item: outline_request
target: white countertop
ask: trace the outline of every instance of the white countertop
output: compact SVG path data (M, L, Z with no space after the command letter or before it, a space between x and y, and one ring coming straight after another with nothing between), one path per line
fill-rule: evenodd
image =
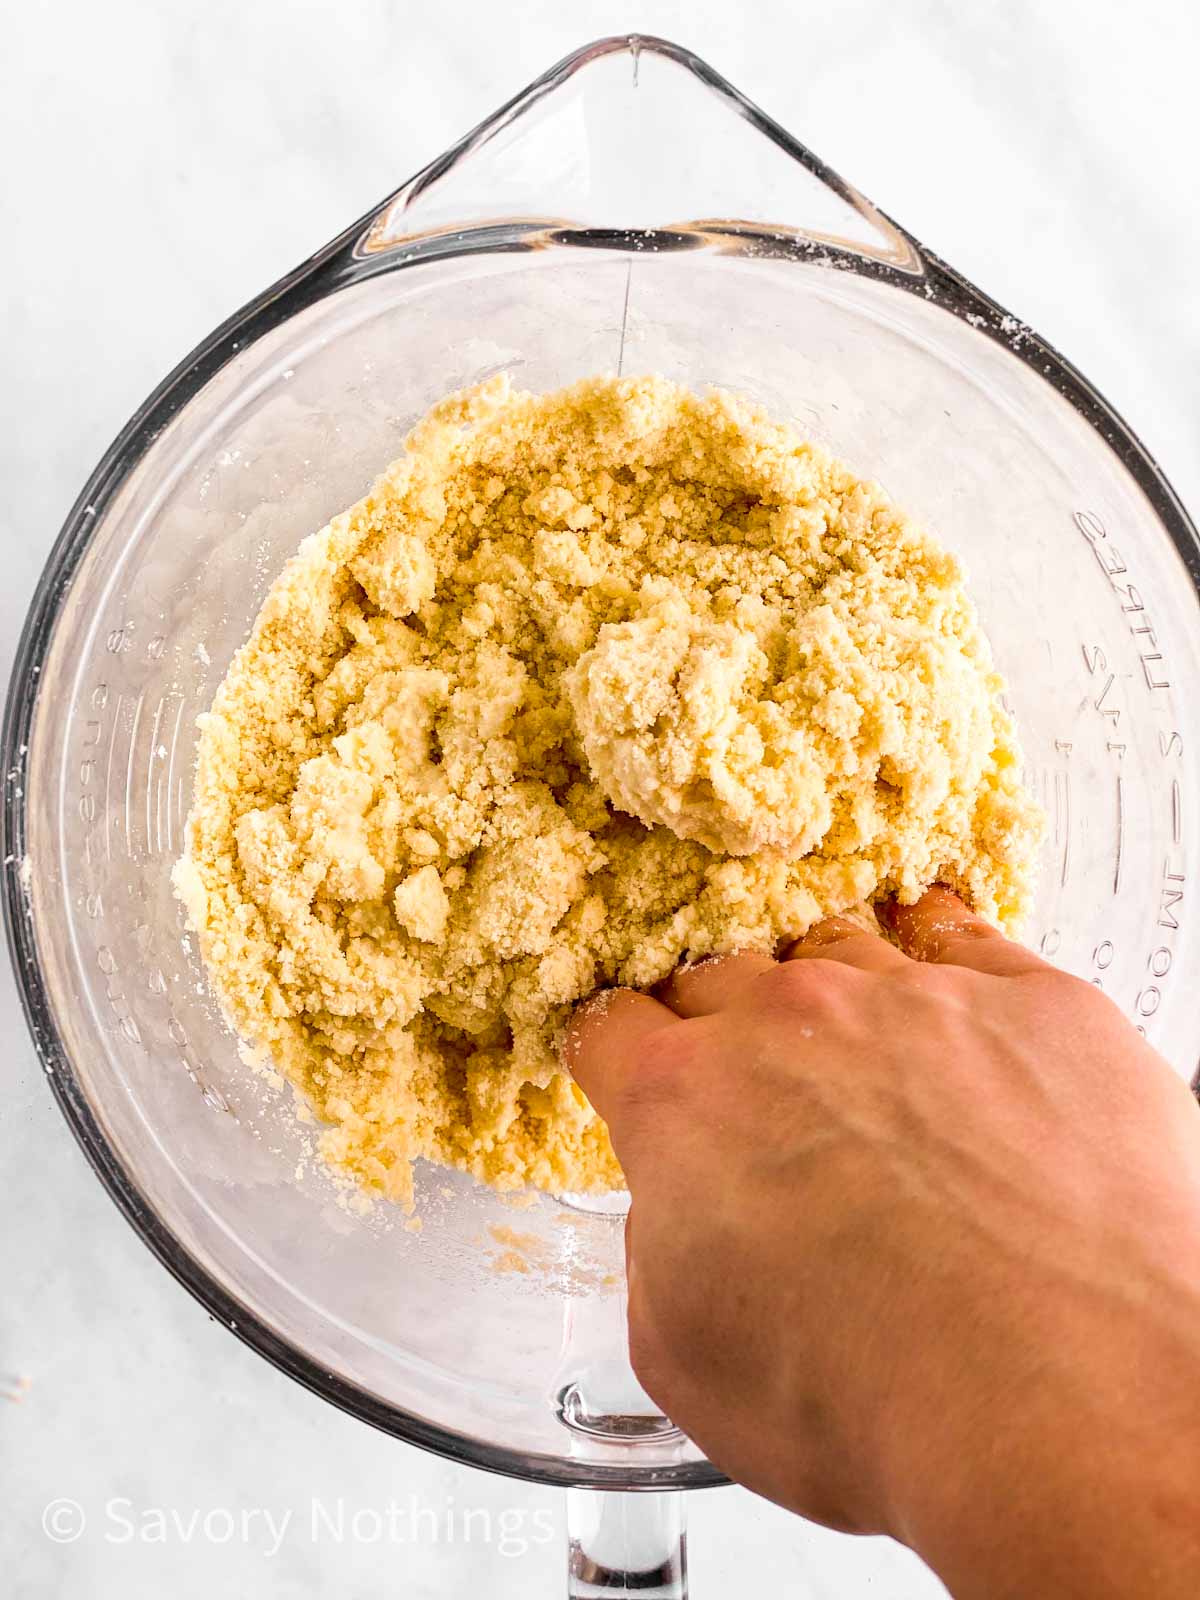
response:
M103 448L160 377L221 318L343 226L557 57L591 37L635 27L687 43L927 243L1064 351L1108 396L1152 448L1194 514L1200 507L1200 218L1195 175L1200 14L1174 0L1068 0L949 6L938 0L850 0L823 8L767 2L744 8L645 0L636 8L570 0L433 8L419 23L385 0L209 0L162 4L60 0L9 21L0 72L0 130L4 149L0 470L0 665L6 674L29 597L60 521ZM157 1264L108 1201L67 1131L42 1080L5 964L0 989L5 1084L0 1119L5 1244L0 1302L0 1391L28 1379L17 1404L0 1399L0 1588L16 1600L207 1600L213 1593L279 1599L557 1595L562 1588L562 1508L555 1492L449 1465L366 1429L292 1384L209 1319ZM734 1594L923 1600L942 1592L910 1555L883 1541L845 1541L731 1488L691 1499L692 1592L703 1600ZM403 1545L372 1542L373 1511L391 1500L434 1513L488 1507L492 1541L434 1538L428 1514ZM80 1537L57 1544L42 1531L43 1508L59 1498L77 1503L88 1521ZM339 1505L366 1537L335 1536Z

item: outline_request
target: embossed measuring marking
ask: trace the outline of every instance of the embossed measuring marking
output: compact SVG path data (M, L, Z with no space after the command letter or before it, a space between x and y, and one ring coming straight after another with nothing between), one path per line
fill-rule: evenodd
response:
M89 705L109 717L106 729L102 717L87 720L84 731L84 745L94 748L103 742L104 756L86 754L80 773L80 814L85 822L95 821L102 833L105 860L113 860L113 831L123 834L125 858L132 860L174 854L181 840L185 809L185 771L178 754L187 706L185 695L171 691L151 703L144 694L110 693L107 684L98 684L90 692ZM102 795L89 789L99 779L102 766ZM89 840L85 838L85 853L90 850Z
M146 772L144 802L145 854L173 854L175 828L172 814L176 798L174 775L175 751L183 716L185 702L182 696L170 692L157 701L151 724L148 749L145 756ZM138 753L131 744L130 761L134 761Z
M1182 789L1181 780L1177 776L1172 778L1170 788L1171 841L1174 846L1182 844L1183 822L1183 810ZM1183 753L1183 739L1179 730L1159 731L1158 740L1159 750L1164 760L1180 757Z
M96 963L104 979L104 995L114 1015L118 1029L128 1042L138 1045L142 1043L140 1030L127 1002L118 964L110 946L103 944L96 949Z
M1157 923L1159 927L1178 932L1180 925L1176 909L1183 902L1185 877L1183 873L1171 871L1171 862L1167 861L1164 866Z
M183 800L183 775L179 774L177 790L175 768L183 717L186 701L181 697L174 721L168 748L166 784L167 790L167 850L174 855L176 830L173 824L173 813L177 810L179 818L180 848L182 848Z
M106 680L83 688L78 722L79 752L75 806L83 828L81 907L95 934L87 947L100 979L99 995L105 1024L129 1046L154 1049L153 1038L164 1028L177 1060L208 1106L221 1113L237 1116L227 1097L212 1081L190 1043L184 1023L174 1005L172 984L161 964L144 973L139 956L120 955L107 935L110 891L118 894L124 907L126 894L145 894L139 880L124 875L120 839L113 848L113 828L121 828L125 836L124 858L142 863L173 856L182 818L185 758L178 753L188 707L186 694L172 688L160 696L132 686L119 693ZM108 634L109 653L129 655L131 630L122 627ZM156 662L165 652L167 640L160 634L146 644L146 659ZM139 953L150 947L148 922L136 931ZM153 1010L141 1011L147 1000L153 1000Z
M1080 510L1072 516L1113 597L1111 617L1104 606L1076 637L1075 672L1062 681L1068 725L1050 743L1054 753L1036 775L1051 825L1047 843L1053 886L1045 885L1047 916L1033 942L1044 956L1082 973L1115 998L1141 1031L1170 1031L1184 997L1167 998L1180 970L1189 850L1193 838L1188 753L1174 718L1171 652L1155 614L1154 592L1141 586L1111 531L1095 513ZM1095 886L1102 898L1091 913L1100 919L1089 928L1072 922L1070 900L1081 876L1085 895ZM1114 920L1105 927L1102 901L1112 904Z
M119 726L123 697L118 693L114 700L110 727L107 757L105 765L104 804L103 821L106 859L111 860L111 829L120 820L113 816L110 787L115 757L115 749L117 730Z
M1114 896L1120 893L1124 864L1126 812L1124 782L1119 768L1128 748L1127 744L1115 736L1121 731L1124 709L1118 699L1116 670L1110 666L1109 656L1099 643L1082 643L1081 650L1085 669L1091 678L1100 685L1096 693L1083 702L1081 710L1089 709L1105 722L1107 733L1105 744L1106 753L1119 764L1115 778L1115 817L1112 889Z
M144 702L144 694L139 694L134 704L134 710L126 755L124 825L127 855L131 860L134 856L133 802L134 786L134 758Z
M1073 512L1073 521L1089 545L1093 555L1119 602L1122 615L1127 619L1127 628L1134 641L1146 686L1151 690L1168 690L1171 686L1171 681L1155 627L1150 618L1141 593L1129 576L1129 569L1123 555L1112 542L1108 531L1100 517L1091 511Z
M1069 770L1055 771L1055 807L1054 838L1056 846L1060 849L1060 885L1065 887L1069 877L1071 844L1071 798ZM1069 743L1066 748L1069 753L1070 747Z
M174 852L181 837L185 810L185 763L177 760L188 696L182 688L169 686L156 697L151 687L141 688L126 682L122 690L100 681L85 692L84 705L93 714L84 721L83 742L88 749L80 775L80 809L84 822L94 820L103 839L103 855L108 862L114 857L114 833L123 835L125 857L131 861ZM105 652L123 659L122 676L136 678L137 626L132 620L110 629L105 639ZM144 659L158 664L168 651L169 638L160 632L145 641ZM100 841L88 835L83 840L87 860ZM121 841L117 839L115 853L121 853Z
M161 777L157 785L147 781L145 796L145 834L148 848L151 837L155 838L157 851L162 852L162 826ZM150 771L153 773L159 747L159 736L163 713L163 701L159 698L154 711L150 736Z
M1114 691L1117 681L1117 672L1110 667L1109 656L1099 643L1085 643L1080 645L1086 671L1100 686L1097 692L1084 701L1081 711L1089 707L1106 722L1110 736L1107 747L1110 754L1123 755L1126 747L1114 738L1120 729L1123 710Z

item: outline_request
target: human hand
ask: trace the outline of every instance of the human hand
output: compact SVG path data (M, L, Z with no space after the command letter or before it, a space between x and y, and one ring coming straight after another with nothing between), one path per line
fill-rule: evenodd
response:
M889 914L900 948L837 918L817 926L779 962L758 954L722 957L677 974L656 998L618 990L579 1011L567 1040L567 1063L608 1123L633 1196L627 1239L631 1357L644 1387L719 1466L753 1489L834 1528L888 1532L919 1550L959 1596L1180 1594L1200 1576L1200 1520L1193 1514L1200 1460L1200 1114L1187 1088L1103 995L1003 938L943 888Z

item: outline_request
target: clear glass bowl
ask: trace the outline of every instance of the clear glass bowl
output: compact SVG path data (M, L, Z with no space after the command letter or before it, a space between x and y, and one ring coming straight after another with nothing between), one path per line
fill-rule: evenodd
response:
M482 1467L577 1486L651 1489L722 1481L635 1388L624 1355L620 1224L542 1197L523 1211L439 1169L420 1173L420 1233L385 1208L360 1216L306 1159L289 1099L249 1073L214 1005L168 881L189 803L195 727L277 572L302 538L360 496L431 401L504 368L521 387L548 389L600 370L647 371L748 392L884 484L963 558L1019 720L1030 779L1051 823L1030 943L1109 991L1184 1074L1200 1057L1200 963L1190 902L1200 823L1200 545L1157 465L1103 399L1057 354L888 219L688 52L656 39L603 40L567 58L339 238L224 324L168 377L114 442L72 511L39 584L16 661L5 730L5 912L16 974L36 1044L67 1119L109 1190L158 1257L236 1334L320 1395L395 1435Z

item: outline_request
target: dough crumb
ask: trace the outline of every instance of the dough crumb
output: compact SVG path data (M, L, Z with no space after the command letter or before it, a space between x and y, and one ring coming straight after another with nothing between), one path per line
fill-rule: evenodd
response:
M436 868L432 865L426 865L411 873L398 884L393 894L393 904L398 924L416 939L427 942L438 942L443 938L449 913L449 902Z
M564 1029L575 1004L612 985L651 986L680 964L737 949L776 951L820 918L945 881L999 926L1016 928L1028 904L1042 817L1021 784L1015 732L957 562L873 485L747 401L717 391L698 396L659 377L590 379L548 396L514 391L503 376L436 405L364 499L307 540L277 580L201 723L193 800L176 886L231 1024L294 1085L323 1126L322 1155L365 1188L412 1206L412 1160L423 1156L504 1190L598 1192L625 1186L605 1128L559 1060Z

